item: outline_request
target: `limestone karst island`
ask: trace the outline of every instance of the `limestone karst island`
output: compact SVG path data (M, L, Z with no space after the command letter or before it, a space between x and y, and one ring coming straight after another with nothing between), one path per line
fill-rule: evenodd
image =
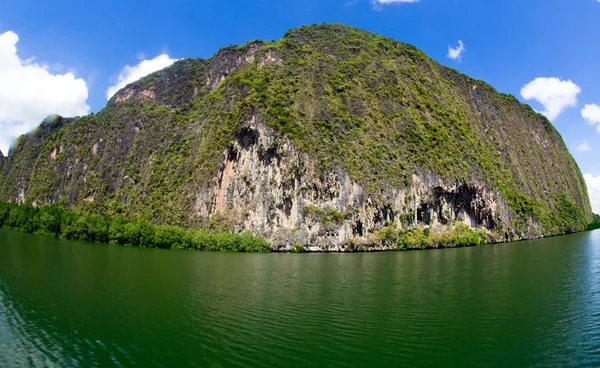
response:
M99 113L76 118L49 117L35 131L19 138L9 156L1 160L0 196L4 202L2 222L9 227L30 229L75 239L164 248L214 249L201 239L211 234L185 233L184 228L249 234L266 240L269 245L257 240L230 236L226 249L317 251L386 250L450 247L546 237L585 230L593 219L584 179L558 132L546 118L512 96L500 93L484 82L470 78L436 62L413 46L345 25L325 24L292 29L277 41L250 41L243 45L223 48L209 59L183 59L118 91ZM26 212L27 224L21 224L14 212ZM60 219L55 214L65 210L70 214Z
M6 0L0 15L0 367L345 367L600 367L600 78L598 37L599 1L543 0L310 0L150 1L54 2Z

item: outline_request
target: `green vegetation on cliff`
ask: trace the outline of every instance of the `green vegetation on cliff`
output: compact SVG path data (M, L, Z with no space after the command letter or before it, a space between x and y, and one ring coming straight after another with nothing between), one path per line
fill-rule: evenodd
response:
M428 228L422 229L412 229L408 231L391 226L385 227L378 232L378 239L383 245L391 247L397 250L408 250L461 247L481 246L492 242L489 233L484 230L478 229L472 229L463 224L455 226L451 231L432 231Z
M139 247L188 250L216 251L229 252L268 252L272 249L266 241L248 234L234 234L226 231L216 232L201 230L187 230L173 226L157 225L145 220L139 220L129 221L120 216L102 216L91 213L77 212L54 205L46 205L39 207L12 204L0 202L0 228L4 228L27 233L52 236L72 240L106 243Z
M591 221L592 213L583 177L558 132L547 119L511 96L498 93L488 85L439 64L412 46L347 26L329 24L292 29L280 40L271 42L253 41L244 45L226 47L209 60L191 59L180 61L121 90L99 114L73 119L56 119L42 124L38 130L21 138L7 158L1 158L0 200L42 204L61 203L78 210L91 208L94 213L118 213L128 220L140 216L159 223L188 227L204 227L211 219L197 211L202 194L220 173L225 155L231 155L232 142L252 144L252 138L244 135L252 124L264 124L310 157L315 169L323 174L341 168L363 187L365 197L380 198L392 188L408 188L414 175L433 175L449 182L477 183L499 195L498 203L508 203L509 213L494 222L498 231L519 237L548 236L584 230ZM345 210L327 213L313 212L312 216L334 224L346 221Z
M594 214L594 221L588 226L588 230L593 230L600 229L600 215L596 214Z

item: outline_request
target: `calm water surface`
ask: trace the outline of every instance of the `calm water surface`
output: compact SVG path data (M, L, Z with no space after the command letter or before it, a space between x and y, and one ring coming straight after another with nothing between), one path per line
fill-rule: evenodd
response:
M399 253L359 254L227 254L150 250L72 242L0 230L0 366L196 366L200 367L351 366L600 366L600 231L530 242L475 248Z

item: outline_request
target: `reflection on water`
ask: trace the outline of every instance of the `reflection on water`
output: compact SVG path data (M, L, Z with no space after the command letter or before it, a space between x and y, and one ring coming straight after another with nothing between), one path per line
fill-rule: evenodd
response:
M600 366L600 231L529 242L486 247L401 253L357 254L230 254L163 251L77 243L10 232L0 231L0 366L87 366L91 365L146 366L395 366L420 363L441 366L531 366Z

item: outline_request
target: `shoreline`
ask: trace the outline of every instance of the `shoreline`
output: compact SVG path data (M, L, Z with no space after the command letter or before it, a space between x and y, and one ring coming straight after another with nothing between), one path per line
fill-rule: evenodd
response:
M506 233L502 237L498 232L456 224L446 228L415 228L407 230L391 225L374 231L361 238L342 241L330 237L314 239L317 243L307 243L287 241L268 241L273 235L266 233L264 237L256 236L249 232L237 233L221 228L198 229L156 224L143 218L130 220L119 214L100 214L76 211L56 205L48 205L39 207L0 202L0 228L26 233L70 240L87 241L92 243L111 244L147 248L202 251L277 253L345 253L411 251L471 247L539 239L570 234L575 232L545 236L532 236L528 238L519 238L513 234ZM590 224L584 231L592 229ZM339 243L334 245L330 241Z
M278 254L340 254L373 253L397 253L406 252L429 251L453 249L482 247L531 241L568 236L592 231L600 229L594 229L556 235L538 237L527 239L521 239L512 241L494 242L478 245L461 245L442 247L408 248L398 249L397 248L376 246L372 247L361 246L362 249L341 249L337 247L333 250L326 250L316 246L310 247L304 247L302 251L296 250L291 247L284 249L279 249L272 247L270 251L257 252L217 250L201 250L178 248L165 248L138 246L127 244L109 243L94 241L71 239L53 236L49 234L30 233L10 228L0 227L0 231L5 231L38 236L48 237L61 240L85 242L90 244L105 245L111 245L129 248L154 249L199 252L241 253L258 253L267 254L269 253Z
M554 235L529 238L525 238L517 240L491 242L479 245L461 245L442 247L409 248L397 249L393 247L385 247L377 246L369 247L363 246L363 249L340 249L337 246L335 250L325 250L318 246L308 247L304 247L304 251L295 251L291 248L287 249L278 249L272 248L271 253L292 253L299 254L303 253L322 254L334 254L357 253L381 253L404 252L429 251L465 248L472 248L489 246L525 242L566 236L593 231L598 229L592 229L569 233Z

